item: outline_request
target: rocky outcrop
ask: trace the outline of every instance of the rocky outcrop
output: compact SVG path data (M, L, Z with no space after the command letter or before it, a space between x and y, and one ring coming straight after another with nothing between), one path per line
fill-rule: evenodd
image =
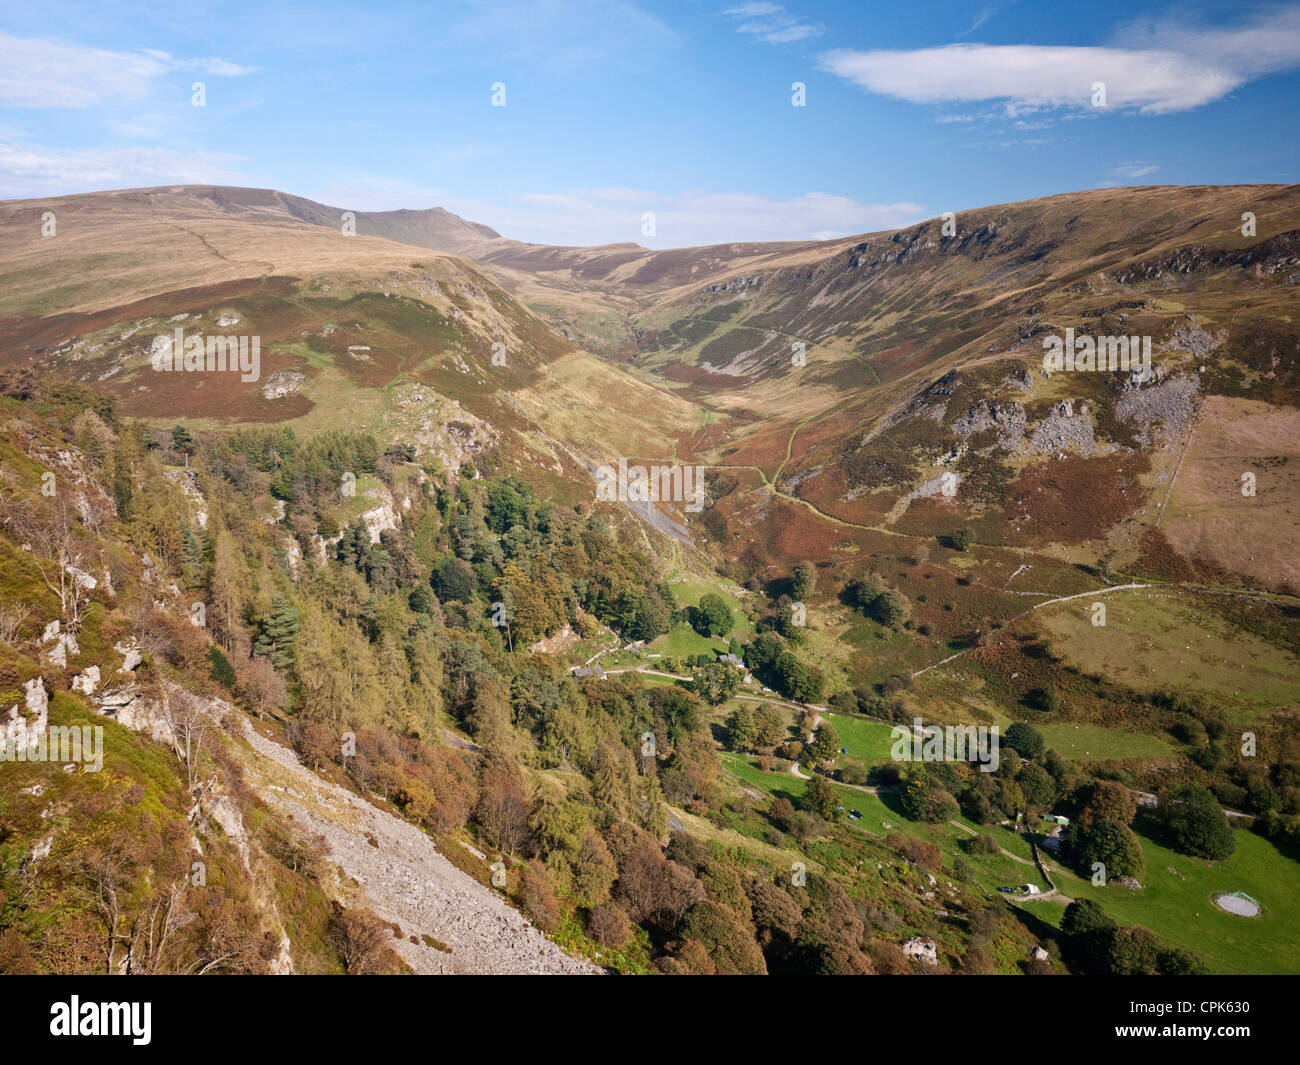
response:
M1081 402L1077 414L1074 408L1074 401L1065 398L1056 404L1048 416L1038 423L1029 440L1029 446L1032 451L1042 454L1053 454L1072 449L1076 449L1086 455L1094 453L1097 449L1094 422L1086 402Z
M475 455L489 449L499 441L499 434L492 426L464 409L458 401L445 398L426 386L412 384L395 389L393 397L393 411L401 419L404 434L415 442L420 452L432 455L453 476L464 464L471 463Z
M902 944L903 954L910 959L928 965L937 965L938 961L936 941L927 937L915 937Z
M1126 387L1115 407L1115 414L1119 420L1137 425L1136 441L1143 447L1173 447L1180 441L1195 415L1198 408L1200 386L1198 380L1190 375L1177 374L1155 385Z
M989 402L974 405L952 423L953 430L963 437L976 435L991 430L998 431L997 446L1005 450L1012 450L1022 446L1027 423L1027 415L1024 406L1018 403L1006 403Z
M292 371L277 371L266 378L261 387L261 392L265 399L273 400L287 397L296 394L305 380L305 375Z
M143 662L143 651L133 644L119 643L115 645L114 650L123 655L123 663L117 672L124 673L132 673Z
M92 694L102 681L98 666L92 665L75 677L71 683L72 690L80 692L88 696Z
M382 532L396 530L399 526L400 520L395 510L391 494L385 488L367 490L366 496L378 500L378 504L362 512L360 519L366 526L372 543L378 543Z
M69 656L74 657L80 653L78 642L73 634L62 631L60 621L56 619L47 625L41 639L42 644L48 644L52 642L53 646L42 649L42 656L45 661L60 668L67 668Z
M0 724L0 754L9 759L36 748L46 730L48 722L48 696L41 678L35 677L24 684L24 704L13 704Z
M207 528L208 508L207 501L199 487L195 470L186 468L164 470L164 476L180 489L192 506L194 519L201 528Z

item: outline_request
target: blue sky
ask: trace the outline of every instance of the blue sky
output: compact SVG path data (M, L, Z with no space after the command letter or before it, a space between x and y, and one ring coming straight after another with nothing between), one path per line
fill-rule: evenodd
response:
M828 237L896 226L949 211L1104 185L1300 182L1300 4L1180 3L1176 5L934 0L883 3L648 0L441 0L431 3L53 3L0 12L0 199L199 181L273 187L355 210L442 206L520 239L573 245L631 240L654 248L726 241ZM806 86L806 106L791 104L796 81ZM505 85L505 106L492 106L493 83ZM205 107L191 104L196 80L204 84ZM655 235L643 235L643 213L655 213ZM1105 83L1105 107L1094 103L1095 82Z

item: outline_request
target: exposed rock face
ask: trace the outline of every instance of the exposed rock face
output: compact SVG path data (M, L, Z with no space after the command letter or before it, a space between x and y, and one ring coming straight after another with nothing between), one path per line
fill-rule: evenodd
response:
M101 679L99 667L92 665L72 680L71 688L86 695L91 695L100 683Z
M218 792L208 792L202 799L203 809L221 828L224 833L236 848L246 870L250 868L250 855L248 843L248 833L241 813L226 794Z
M75 656L81 653L76 638L72 634L59 631L59 622L55 621L46 627L45 634L50 634L53 630L53 636L48 637L54 641L54 646L43 651L42 655L50 664L63 668L67 667L69 656Z
M934 940L930 938L915 937L902 944L902 950L905 956L912 960L931 965L938 965L937 946Z
M25 752L35 748L46 730L48 719L48 696L41 678L35 677L24 684L25 697L24 710L20 711L19 704L14 704L0 724L0 749L6 758L12 758L20 751Z
M433 456L453 475L464 463L471 463L474 456L494 445L500 437L493 427L461 407L458 401L449 400L423 385L408 385L395 390L393 396L393 410L404 420L406 432L422 451Z
M182 468L165 470L164 475L170 482L178 486L193 506L194 517L200 528L206 528L208 517L207 501L199 487L197 477L194 470Z
M118 672L131 673L140 665L143 659L143 653L140 648L130 644L118 643L114 648L118 653L123 655L123 663Z
M1063 399L1054 406L1051 413L1036 426L1029 440L1030 449L1035 452L1051 454L1075 448L1084 454L1092 454L1097 450L1093 418L1085 403L1081 403L1079 411L1075 413L1072 400Z
M1227 266L1236 266L1265 275L1294 271L1300 264L1300 230L1291 230L1273 236L1245 249L1208 249L1202 245L1185 246L1158 258L1126 265L1115 272L1115 279L1125 285L1163 279L1173 275L1185 275L1222 269Z
M997 447L1007 450L1012 450L1022 445L1027 423L1026 409L1019 403L1002 403L990 402L973 406L964 414L952 423L953 430L962 436L971 436L993 429L998 429Z
M295 973L291 952L291 943L289 938L282 929L279 954L268 962L268 968L271 975L291 975Z
M98 707L101 713L111 716L118 722L131 730L147 735L156 742L171 745L174 739L173 731L163 708L159 703L144 696L138 685L132 683L122 688L104 690L98 698Z
M73 579L75 586L80 589L88 591L94 590L98 585L97 579L90 574L73 566L67 566L66 571Z
M291 577L295 580L299 579L303 558L302 551L296 539L289 537L284 541L284 549L286 553L286 560Z
M1030 949L1029 954L1030 959L1036 961L1045 961L1049 960L1049 954L1043 947L1036 945Z
M282 398L296 394L305 378L304 374L288 371L279 371L269 376L264 382L261 390L264 397L272 400Z
M391 495L384 489L370 489L366 495L381 500L379 505L369 508L360 515L361 521L365 523L372 543L379 543L381 532L396 530L399 526L399 519L394 509Z
M1182 438L1198 408L1199 381L1189 375L1177 374L1155 385L1126 387L1114 409L1118 420L1135 423L1138 427L1137 438L1139 444L1144 447L1158 446L1164 448L1174 447Z

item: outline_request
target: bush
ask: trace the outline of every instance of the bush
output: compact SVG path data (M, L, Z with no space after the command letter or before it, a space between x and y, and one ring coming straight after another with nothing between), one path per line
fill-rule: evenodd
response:
M211 678L229 690L234 690L237 684L237 677L234 669L229 660L216 645L211 645L208 650L209 657L211 664Z
M825 678L821 670L802 662L789 652L784 652L777 660L775 668L780 688L783 694L794 701L807 703L819 699L824 689Z
M1033 759L1042 753L1045 744L1041 733L1030 725L1024 722L1015 722L1007 728L1003 738L1006 743L1016 749L1026 758Z
M556 897L554 882L550 871L535 857L522 867L518 892L523 911L535 925L544 931L552 931L560 918L560 905Z
M963 528L952 533L948 538L949 544L953 549L964 552L969 550L973 546L975 542L973 533L969 529Z
M938 823L946 821L957 816L959 812L958 803L951 793L932 781L922 779L912 781L902 792L900 798L904 813L909 819L931 823Z
M727 636L734 626L734 619L731 610L720 596L714 593L705 593L701 598L698 606L690 613L691 625L701 636Z
M695 941L704 946L719 974L765 975L767 970L763 955L754 938L751 926L730 908L707 898L693 906L684 917L680 929L682 939Z
M937 868L941 865L942 857L940 849L934 844L898 833L891 833L885 839L886 846L894 850L920 869L927 872Z
M1083 874L1090 875L1095 863L1104 864L1107 879L1135 875L1144 869L1144 858L1138 839L1127 825L1104 818L1100 818L1082 826L1076 822L1069 830L1069 841L1077 857L1077 864Z
M590 913L587 924L587 934L600 945L617 950L625 946L632 939L632 926L621 910L614 906L606 904L595 907Z
M350 975L384 975L399 972L403 963L391 946L392 930L369 910L361 909L340 910L336 910L328 932L329 942L338 954L346 973Z
M1212 860L1221 860L1230 856L1235 850L1235 837L1223 811L1211 793L1202 786L1189 786L1176 792L1160 806L1166 828L1176 849L1183 853Z

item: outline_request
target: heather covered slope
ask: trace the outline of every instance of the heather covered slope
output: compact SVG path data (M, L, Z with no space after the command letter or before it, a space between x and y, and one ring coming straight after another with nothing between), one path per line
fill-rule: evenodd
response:
M0 303L0 364L38 368L92 384L117 397L130 415L208 425L278 422L309 432L362 424L458 463L490 442L510 441L502 451L517 468L568 482L583 475L567 448L598 462L630 451L669 456L702 417L693 405L584 354L465 259L419 250L362 232L352 238L319 222L328 209L271 191L182 187L97 194L1 204L0 275L6 295ZM235 375L156 374L149 365L152 342L177 330L260 337L261 375L251 383ZM55 236L41 236L42 217L53 213ZM479 233L479 228L454 220L452 228Z

